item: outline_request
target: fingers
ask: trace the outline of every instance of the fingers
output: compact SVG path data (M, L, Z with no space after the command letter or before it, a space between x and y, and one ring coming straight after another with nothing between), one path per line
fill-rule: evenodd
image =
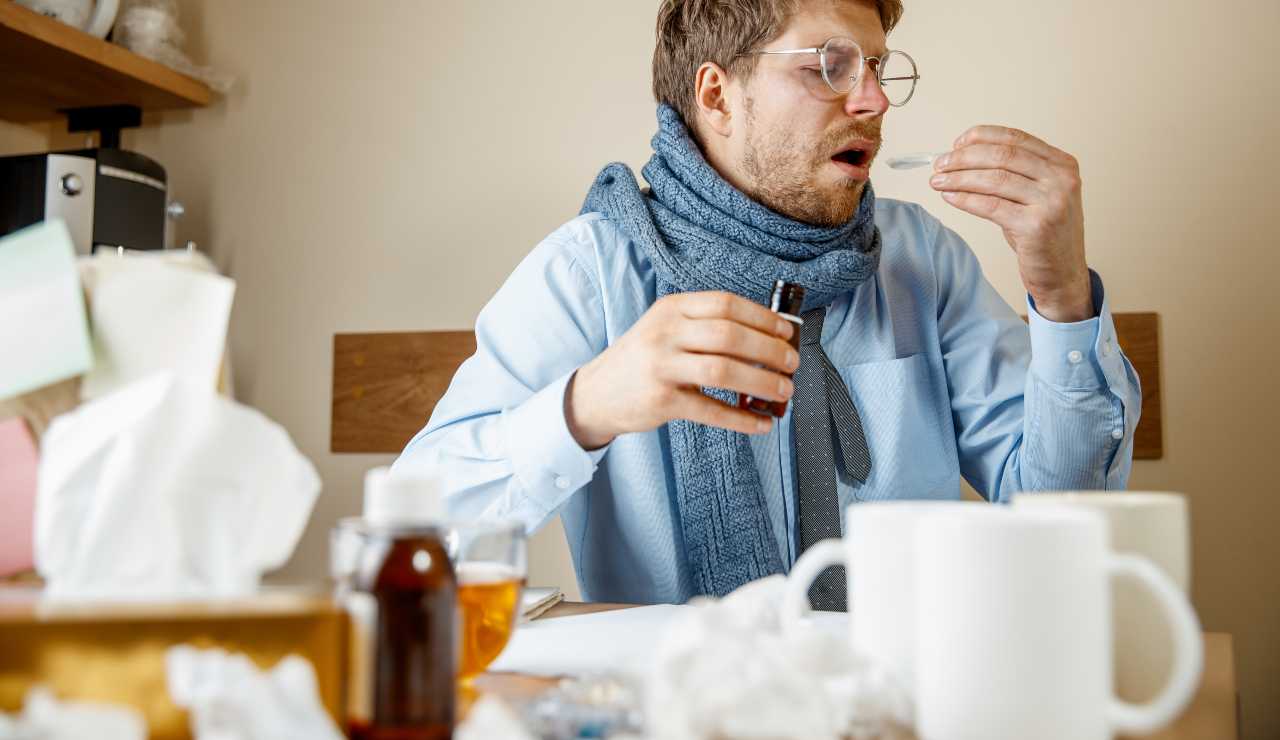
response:
M798 366L798 353L785 341L773 334L759 331L727 319L688 320L681 325L680 334L675 340L676 346L685 351L705 354L724 355L750 362L763 364L778 371L792 373Z
M731 406L695 390L682 390L674 402L675 418L686 419L693 422L726 429L746 434L759 434L768 432L773 422L769 417Z
M954 141L954 148L959 149L978 144L990 144L1008 146L1027 150L1049 161L1061 164L1073 164L1076 160L1065 152L1022 130L1007 127L990 125L981 125L970 128Z
M1038 220L1052 219L1078 196L1080 184L1078 163L1068 154L1023 131L999 126L976 126L963 133L955 142L955 150L935 161L935 174L930 183L948 203L969 213L992 221L1009 232L1021 233L1033 228Z
M771 334L785 339L791 337L792 325L764 306L732 293L717 291L706 291L673 295L664 300L671 301L683 316L694 319L727 319L767 334Z
M969 170L1005 170L1035 181L1049 180L1055 175L1055 171L1048 161L1034 152L1011 145L975 144L958 148L947 155L936 160L934 164L935 173L939 174Z
M1042 192L1034 181L1024 176L1005 169L973 169L939 173L930 178L930 185L941 192L964 192L991 195L1023 205L1032 205L1043 198Z
M942 193L943 199L950 204L968 213L991 221L1007 230L1016 230L1025 218L1027 207L1006 199L994 196L973 193L952 191Z
M794 389L792 381L784 375L735 359L718 355L685 353L677 353L670 358L659 371L664 380L677 385L686 386L720 388L771 400L781 401L790 399Z

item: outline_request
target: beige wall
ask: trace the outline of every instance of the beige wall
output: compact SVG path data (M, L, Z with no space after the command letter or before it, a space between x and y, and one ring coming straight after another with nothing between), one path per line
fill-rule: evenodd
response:
M20 126L0 120L0 155L14 153L24 153L45 148L49 138L49 126Z
M183 5L195 55L241 77L232 96L207 110L166 115L162 125L126 135L126 144L162 160L189 212L181 236L198 240L239 283L231 335L240 396L286 425L325 479L325 495L286 577L315 578L323 572L325 532L335 517L357 510L361 472L389 457L327 453L331 339L333 332L466 327L518 260L543 236L575 213L596 168L613 159L643 165L653 124L648 75L655 1L379 2L187 0ZM1280 550L1276 420L1280 415L1273 383L1280 304L1274 285L1280 267L1274 235L1280 96L1270 47L1280 16L1276 0L1026 2L1022 0L908 0L905 22L890 43L915 54L925 76L916 99L886 122L886 154L943 147L971 123L996 122L1027 128L1079 157L1085 179L1088 249L1116 310L1154 310L1162 314L1166 457L1136 464L1131 487L1186 491L1194 513L1194 598L1205 627L1235 634L1247 738L1280 736ZM927 188L922 173L892 173L881 166L873 175L880 195L920 201L969 240L995 285L1016 306L1023 300L1013 260L995 227L951 210ZM558 525L536 537L532 579L575 588ZM0 127L0 149L38 148L49 131Z

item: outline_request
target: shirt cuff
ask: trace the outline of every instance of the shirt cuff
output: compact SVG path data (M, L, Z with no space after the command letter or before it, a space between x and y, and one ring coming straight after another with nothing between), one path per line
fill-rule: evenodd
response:
M1029 325L1032 351L1031 366L1032 372L1050 385L1067 388L1097 388L1107 385L1099 358L1118 353L1118 347L1112 338L1115 334L1102 282L1096 272L1089 270L1092 296L1097 316L1079 322L1061 323L1046 319L1037 312L1033 297L1027 295Z
M549 510L555 508L566 498L591 480L599 462L608 450L608 446L589 452L583 450L569 431L564 408L564 398L567 386L574 373L569 373L536 393L519 406L505 410L503 416L507 448L516 475L529 495L543 504Z

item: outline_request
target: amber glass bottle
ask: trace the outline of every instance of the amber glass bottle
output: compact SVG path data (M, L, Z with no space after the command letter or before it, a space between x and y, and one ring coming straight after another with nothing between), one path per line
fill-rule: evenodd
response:
M802 286L779 279L775 283L771 294L770 309L793 324L793 332L789 341L798 354L802 321L800 314L805 292ZM786 414L787 401L774 401L755 397L744 394L738 394L738 407L762 414L768 414L780 419Z
M456 579L445 545L442 504L434 481L393 476L378 468L367 476L363 541L346 598L352 629L348 708L350 737L354 740L434 740L451 738L454 720L456 653Z

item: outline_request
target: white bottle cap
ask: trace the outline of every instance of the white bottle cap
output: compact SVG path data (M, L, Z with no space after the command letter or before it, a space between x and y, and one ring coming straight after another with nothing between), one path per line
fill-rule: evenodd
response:
M374 526L403 525L408 526L441 524L445 519L442 484L438 478L426 473L411 471L397 471L393 473L388 467L378 467L369 470L365 477L364 506L363 515L366 522Z

